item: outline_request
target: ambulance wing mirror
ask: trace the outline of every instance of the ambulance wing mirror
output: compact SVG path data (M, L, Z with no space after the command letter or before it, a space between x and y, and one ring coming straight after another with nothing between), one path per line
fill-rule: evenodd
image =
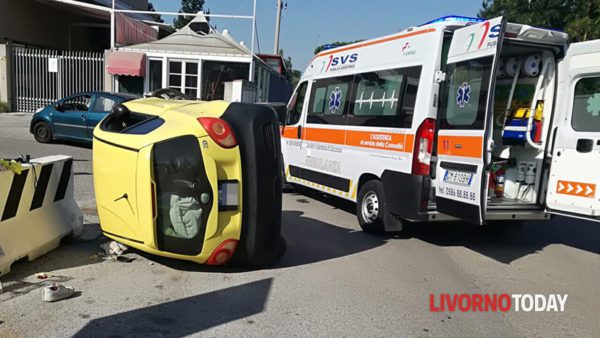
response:
M434 79L435 83L439 83L437 84L444 82L446 79L446 73L440 70L437 70L434 75Z

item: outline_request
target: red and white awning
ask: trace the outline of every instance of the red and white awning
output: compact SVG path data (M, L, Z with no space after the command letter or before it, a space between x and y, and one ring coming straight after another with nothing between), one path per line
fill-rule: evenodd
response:
M107 56L106 67L108 73L114 75L121 75L143 77L145 76L146 66L146 57L145 53L139 52L133 52L118 51L114 52L110 52Z

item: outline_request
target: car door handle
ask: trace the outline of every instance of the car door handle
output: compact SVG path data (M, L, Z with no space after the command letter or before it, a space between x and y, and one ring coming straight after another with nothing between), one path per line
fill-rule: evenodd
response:
M297 137L298 139L302 139L302 126L298 126L297 133Z
M577 142L576 148L577 152L583 153L587 153L592 151L594 143L595 142L591 139L578 139Z

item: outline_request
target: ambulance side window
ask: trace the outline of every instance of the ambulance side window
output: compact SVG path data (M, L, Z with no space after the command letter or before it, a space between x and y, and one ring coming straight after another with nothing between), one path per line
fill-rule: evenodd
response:
M302 82L299 86L297 90L293 95L288 106L288 112L286 121L285 125L294 125L298 123L301 117L302 112L306 94L307 86L307 82Z
M406 128L410 128L412 123L421 71L421 66L401 69L392 69L359 74L355 77L355 84L356 90L348 123L352 125Z
M578 80L575 87L572 118L571 125L575 131L590 132L596 132L600 131L600 77L590 77Z
M489 90L488 85L491 74L493 61L493 57L490 56L451 64L448 64L447 79L442 88L441 101L441 115L440 124L443 129L483 129L485 120Z
M314 80L307 118L308 123L346 125L346 114L351 101L353 76L338 77Z

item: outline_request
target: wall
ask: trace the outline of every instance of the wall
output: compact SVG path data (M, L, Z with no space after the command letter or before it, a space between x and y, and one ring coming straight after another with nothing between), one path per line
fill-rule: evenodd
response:
M41 47L56 49L69 49L69 28L71 24L107 24L108 20L101 20L78 14L77 12L54 7L32 0L0 0L0 39L4 39L13 41L17 43ZM88 34L83 40L77 30L90 28L82 27L74 27L71 33L77 36L72 39L73 43L71 47L77 50L88 49L91 39Z
M10 104L11 92L10 81L9 83L10 77L9 59L10 53L10 44L6 43L0 43L0 102L5 102Z

